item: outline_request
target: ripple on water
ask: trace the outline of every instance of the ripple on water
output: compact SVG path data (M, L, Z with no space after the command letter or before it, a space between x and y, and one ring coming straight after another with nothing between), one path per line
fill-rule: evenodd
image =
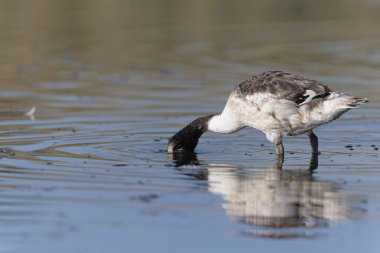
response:
M99 8L103 14L98 16L96 4L88 8L55 8L60 12L50 16L59 18L39 29L19 28L22 24L16 20L3 28L0 37L5 60L2 64L0 127L1 138L0 163L0 241L14 252L78 252L111 252L116 249L144 252L144 247L152 246L155 251L168 241L169 251L249 251L279 251L304 250L315 252L339 245L339 250L349 252L368 251L367 245L376 245L379 222L380 199L379 182L379 132L378 49L376 17L360 22L355 18L330 17L322 10L317 16L311 9L302 13L315 14L306 22L295 22L277 12L272 16L261 8L247 8L245 4L232 7L230 12L206 12L197 21L186 18L189 14L184 7L177 20L173 17L163 22L160 18L171 16L173 5L157 16L149 11L161 8L142 8L134 13L132 4L120 9L129 16L127 22L108 8ZM316 130L320 143L319 168L310 173L310 147L306 137L286 138L286 159L281 171L274 161L274 147L257 130L245 129L232 135L204 134L195 154L179 157L166 154L167 141L175 132L197 117L221 111L229 93L240 81L268 68L283 69L324 81L334 88L359 96L368 96L372 102L349 113L336 122ZM37 18L29 24L46 24L47 15L30 15L32 10L27 8L0 8L9 12L27 10L27 15L4 15L10 17ZM23 117L21 112L33 106L37 107L36 120ZM344 16L350 3L341 6L321 4L328 9L339 9ZM361 3L352 13L367 13L368 3ZM259 21L261 15L243 15L245 10L262 12L265 19ZM81 22L65 22L77 19L78 11L87 18L80 18ZM294 15L295 20L306 19L298 10ZM25 57L12 55L25 47ZM273 243L280 238L293 243ZM96 15L102 22L91 22ZM32 36L24 31L38 31ZM9 40L7 34L14 34L15 38ZM139 21L144 15L144 25ZM368 27L368 34L361 28Z

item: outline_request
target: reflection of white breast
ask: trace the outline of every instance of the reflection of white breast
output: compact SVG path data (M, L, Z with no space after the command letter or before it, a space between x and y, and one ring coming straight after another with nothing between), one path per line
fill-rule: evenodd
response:
M227 201L229 196L241 191L239 188L240 186L239 180L235 174L230 171L232 169L228 168L224 169L225 168L220 168L212 169L214 168L209 168L208 180L209 182L209 191L213 193L223 195L221 196L225 197Z

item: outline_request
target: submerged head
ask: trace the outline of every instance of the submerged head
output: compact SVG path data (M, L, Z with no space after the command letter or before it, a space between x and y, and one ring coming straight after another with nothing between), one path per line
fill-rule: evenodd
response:
M198 141L202 134L208 130L208 123L210 119L213 115L209 115L211 116L202 117L195 120L181 130L177 133L169 140L168 147L168 153L183 152L194 152L195 149L198 143Z
M172 137L169 141L168 146L168 153L183 152L194 152L195 149L198 143L198 138L194 138L193 136L189 135L187 131L182 131L185 129L183 129Z

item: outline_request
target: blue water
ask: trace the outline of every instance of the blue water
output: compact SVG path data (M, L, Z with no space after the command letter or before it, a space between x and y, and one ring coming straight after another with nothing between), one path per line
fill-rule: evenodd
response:
M305 251L310 252L379 252L380 194L379 68L380 64L378 16L379 5L374 1L357 1L307 3L303 1L288 2L274 1L242 2L216 1L187 3L117 2L44 1L37 3L0 2L1 23L0 48L0 120L0 252L265 252ZM230 135L207 133L202 137L195 156L175 157L166 154L167 140L178 130L197 117L221 111L230 92L234 86L254 74L269 69L282 69L322 81L334 89L358 96L368 97L371 102L349 112L340 119L315 131L320 139L319 167L310 172L310 148L307 137L290 137L285 140L286 157L281 171L275 161L274 148L258 130L245 129ZM37 108L34 120L23 115L32 105Z

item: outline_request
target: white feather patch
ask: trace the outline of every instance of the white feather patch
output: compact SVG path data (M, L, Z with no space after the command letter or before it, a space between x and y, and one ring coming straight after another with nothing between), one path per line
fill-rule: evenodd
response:
M312 90L306 90L304 94L303 95L304 97L309 96L305 99L306 100L298 105L299 106L309 103L313 98L314 97L316 96L316 92Z

